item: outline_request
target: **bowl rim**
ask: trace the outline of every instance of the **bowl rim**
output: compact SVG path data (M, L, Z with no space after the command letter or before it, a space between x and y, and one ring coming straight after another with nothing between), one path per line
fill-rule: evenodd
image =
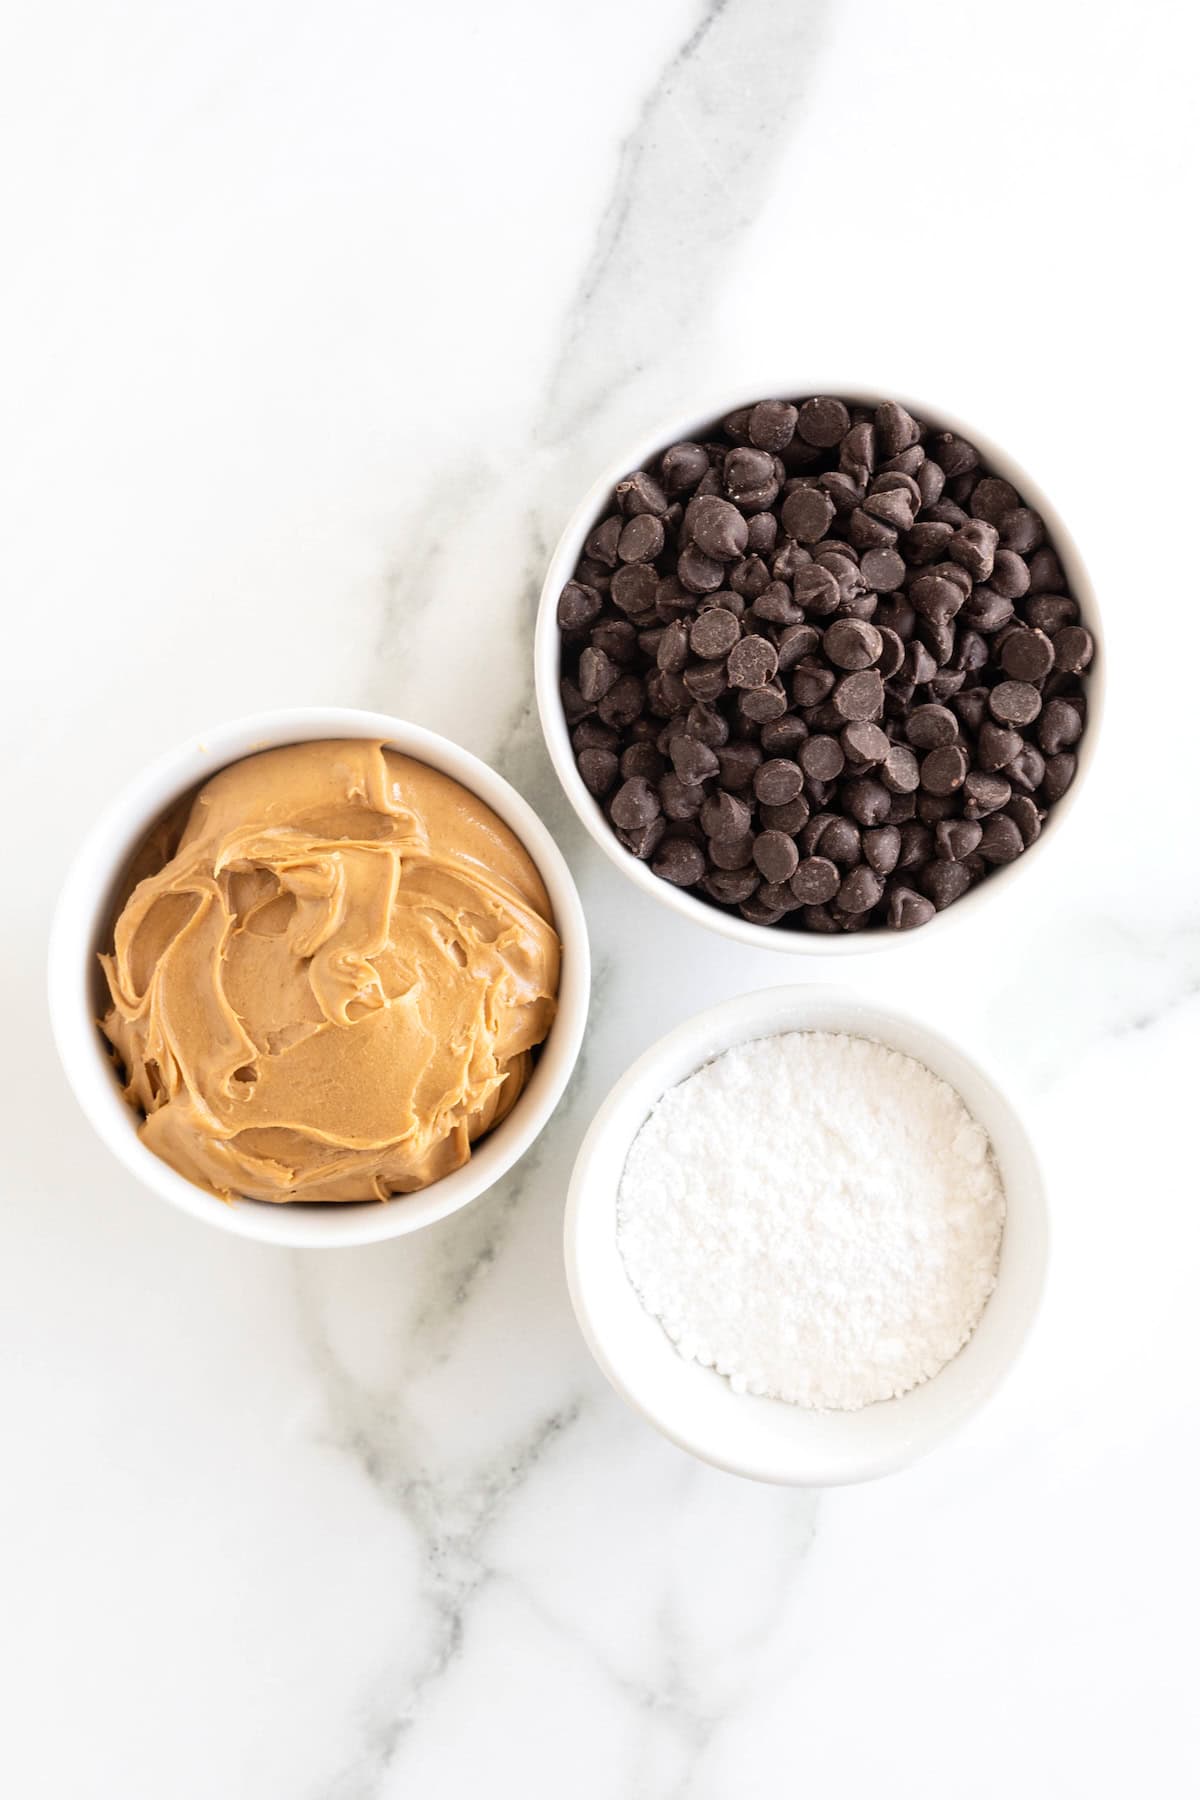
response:
M892 1000L880 1001L851 986L821 982L801 982L744 991L684 1019L648 1047L614 1083L597 1110L581 1144L570 1179L563 1224L563 1254L570 1300L584 1341L608 1383L629 1406L674 1445L723 1472L770 1484L802 1487L841 1486L879 1478L911 1464L952 1437L994 1397L1026 1350L1044 1300L1050 1245L1050 1219L1043 1165L1025 1120L988 1063L944 1030ZM662 1094L689 1076L665 1073L678 1051L701 1041L691 1060L691 1073L736 1044L787 1031L839 1031L876 1039L920 1061L921 1051L890 1042L887 1028L894 1024L970 1076L987 1093L1011 1140L1011 1159L1023 1163L1026 1175L1016 1202L1034 1242L1034 1258L1024 1273L1010 1271L1009 1282L1024 1281L1025 1315L986 1375L978 1379L942 1423L925 1424L888 1448L807 1460L801 1451L744 1456L729 1453L707 1433L690 1428L654 1404L614 1359L584 1263L585 1213L599 1205L616 1213L616 1189L595 1167L610 1149L616 1122L639 1090L649 1096L641 1122ZM824 1007L869 1015L870 1023L813 1024L812 1011ZM877 1407L904 1407L909 1398L935 1388L943 1371L895 1400L877 1403ZM662 1355L684 1362L653 1315L643 1313L660 1333ZM747 1405L804 1413L780 1401L743 1398ZM869 1421L876 1405L849 1414L811 1415ZM1013 1190L1006 1184L1006 1234L1013 1211ZM954 1080L934 1066L933 1072L954 1087ZM1004 1279L1004 1239L997 1285ZM722 1381L714 1371L703 1369L705 1379ZM944 1369L952 1369L970 1341ZM629 1132L626 1149L632 1142L640 1123Z
M539 599L534 642L535 693L543 735L556 774L579 820L612 864L646 894L692 922L751 947L799 956L833 957L875 954L913 940L924 943L967 925L1023 871L1043 866L1037 854L1060 840L1067 820L1074 814L1097 754L1105 707L1107 668L1105 634L1095 587L1073 534L1038 482L1013 455L945 407L894 391L841 383L753 382L740 383L640 434L629 450L610 460L571 512L549 561ZM605 509L616 482L673 443L691 437L735 409L774 395L835 395L853 405L873 406L894 399L934 429L952 431L976 445L992 472L1009 481L1046 522L1048 540L1063 564L1068 586L1095 641L1096 651L1087 679L1088 721L1077 747L1078 764L1073 784L1051 810L1037 840L1017 859L992 870L986 879L915 932L876 927L865 931L830 934L784 930L747 921L661 879L620 844L577 770L558 688L560 638L556 618L558 596L574 569L588 534Z
M431 1226L479 1198L517 1162L549 1122L571 1075L582 1043L590 998L590 951L586 920L573 876L551 832L524 797L497 771L453 740L394 715L357 708L300 706L244 715L195 733L145 765L108 800L74 853L57 900L49 934L47 990L52 1035L69 1085L98 1137L144 1187L189 1215L235 1235L290 1248L335 1248L381 1242ZM377 739L443 772L476 794L510 827L533 859L549 895L563 952L557 1015L530 1082L505 1120L484 1138L465 1166L414 1194L385 1202L273 1203L242 1198L229 1203L190 1182L149 1150L138 1135L136 1117L122 1097L98 1030L91 1001L92 963L123 865L146 829L172 801L222 768L262 750L304 742L354 737Z

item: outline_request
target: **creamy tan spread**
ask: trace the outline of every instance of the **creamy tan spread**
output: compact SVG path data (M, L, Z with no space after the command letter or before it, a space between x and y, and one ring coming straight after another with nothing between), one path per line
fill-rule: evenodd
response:
M371 741L309 742L252 756L221 771L199 790L187 811L150 835L137 868L140 878L115 918L112 953L100 957L113 1003L101 1025L124 1066L127 1100L144 1115L144 1143L184 1176L223 1196L243 1195L267 1201L384 1199L421 1188L466 1163L473 1143L512 1109L554 1018L561 952L546 890L523 845L481 800L445 775Z

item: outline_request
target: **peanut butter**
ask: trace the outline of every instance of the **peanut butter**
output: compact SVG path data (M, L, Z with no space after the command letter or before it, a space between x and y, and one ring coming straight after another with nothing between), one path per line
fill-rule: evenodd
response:
M143 1114L142 1140L179 1173L221 1196L277 1200L360 1201L416 1191L466 1163L471 1145L513 1108L554 1018L561 952L545 888L525 848L482 801L447 776L373 741L316 741L260 753L224 769L202 786L184 817L151 835L102 964L113 1003L101 1025L124 1067L127 1100Z

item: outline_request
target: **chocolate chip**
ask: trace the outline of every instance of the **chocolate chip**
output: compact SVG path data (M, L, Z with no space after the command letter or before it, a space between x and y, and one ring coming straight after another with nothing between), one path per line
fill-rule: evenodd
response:
M666 771L666 760L653 743L638 740L624 750L619 759L619 768L622 778L627 780L639 776L652 783L657 783Z
M881 640L880 658L877 665L881 676L885 682L898 673L904 662L905 644L895 630L877 624Z
M578 752L586 749L599 748L618 752L621 741L619 734L593 716L585 718L572 730L571 737L573 748Z
M816 397L805 400L799 407L796 430L801 438L808 444L818 448L827 448L837 445L850 427L850 414L844 403L836 398Z
M935 826L935 848L937 856L945 860L962 861L976 850L980 843L984 829L978 822L965 818L943 820Z
M1066 700L1055 698L1048 701L1038 723L1038 742L1041 749L1046 755L1054 755L1070 747L1078 741L1084 727L1079 709Z
M774 645L765 637L754 635L744 638L730 650L726 666L730 682L735 688L748 689L763 687L774 677L778 664L778 657Z
M842 801L853 819L862 826L875 827L886 823L890 816L891 794L880 782L868 777L844 783L841 792Z
M722 607L711 607L699 613L690 626L690 646L693 653L706 660L724 659L741 637L741 625L732 612Z
M618 768L618 758L612 751L598 748L585 749L578 753L577 764L580 773L590 792L598 798L607 793L617 778Z
M955 793L964 783L969 766L966 750L961 745L953 744L933 749L923 758L920 768L921 786L930 794L941 797Z
M890 892L888 921L891 928L905 930L917 928L929 922L935 916L935 908L930 900L906 886L894 886Z
M1074 625L1067 625L1058 630L1053 640L1054 668L1072 674L1079 674L1088 667L1094 656L1094 641L1091 633L1085 628Z
M751 809L748 804L728 791L719 791L706 798L700 812L700 824L709 837L729 839L741 837L750 830L752 821Z
M822 649L827 660L840 670L859 671L867 669L878 662L883 648L883 639L875 626L863 620L852 618L836 619L825 631L822 642Z
M798 418L798 409L791 403L778 400L761 401L751 409L747 424L749 442L761 449L777 455L789 445L795 432Z
M717 868L728 870L745 868L753 860L754 838L750 831L736 837L712 839L709 846L709 857Z
M961 862L936 860L925 865L918 877L919 884L924 894L940 912L964 894L971 884L970 872Z
M887 757L891 748L891 743L885 731L873 723L863 721L847 724L840 734L840 742L847 761L859 767L868 767L882 764Z
M641 514L662 515L667 511L667 498L660 484L647 471L638 471L616 485L616 495L622 510L627 517Z
M861 566L863 577L873 589L881 593L892 592L900 588L906 579L907 568L903 557L893 548L882 547L867 550L862 559Z
M1011 797L1011 784L1001 776L972 770L967 776L963 786L964 796L964 814L967 819L979 819L1008 805Z
M735 448L726 458L723 469L723 483L725 492L729 499L742 509L746 509L769 506L778 493L779 485L772 456L762 450L747 446Z
M571 581L566 584L559 598L557 610L557 621L562 632L576 632L584 630L594 621L602 610L603 602L602 597L594 588L576 581Z
M833 572L820 564L814 562L801 566L796 572L793 583L794 598L810 617L821 617L832 613L839 603L840 591L837 579Z
M1019 682L1036 683L1044 679L1054 665L1056 647L1042 631L1034 629L1017 629L1006 635L1000 647L1000 664L1005 674Z
M1000 539L1000 532L984 518L972 518L956 530L945 550L951 560L961 564L975 581L986 581L990 575Z
M809 856L799 862L790 878L789 884L793 894L800 903L806 905L819 905L831 900L838 891L841 883L841 877L835 864L825 856Z
M708 896L720 905L738 905L752 897L760 885L759 875L754 867L735 870L715 870L707 875L701 885Z
M694 843L685 838L668 837L662 843L651 865L653 871L657 876L678 886L686 887L694 885L703 878L707 865L703 851Z
M707 557L717 562L728 562L745 554L747 541L747 523L736 507L728 501L714 496L703 496L692 500L687 508L684 524L695 546Z
M729 724L720 712L708 704L698 701L689 709L686 722L687 734L714 749L719 748L727 742L729 737Z
M898 864L901 848L901 831L896 825L886 824L862 832L862 849L867 862L876 873L885 877L893 872Z
M818 734L809 737L800 747L799 764L804 773L817 781L834 781L841 773L845 764L844 753L838 740L830 735Z
M995 553L992 567L988 580L992 589L1006 599L1013 600L1020 598L1027 592L1030 580L1028 567L1023 558L1009 549L998 548Z
M980 768L987 773L1006 767L1020 751L1023 741L1019 732L1011 728L998 725L989 719L980 725L977 752Z
M874 421L879 446L885 457L893 457L918 442L921 430L916 421L900 403L888 400L881 403L875 410Z
M1055 639L1062 629L1078 621L1079 611L1076 602L1069 597L1057 594L1041 594L1026 602L1024 611L1027 622Z
M833 502L826 493L815 487L801 486L789 493L783 502L780 518L783 529L788 535L801 543L814 543L823 538L834 516Z
M1051 594L1061 594L1066 584L1063 568L1057 554L1048 546L1042 546L1029 559L1030 584L1029 590L1032 595Z
M685 785L698 785L718 772L719 766L715 752L708 746L685 734L681 734L672 742L670 754L675 773Z
M787 882L768 882L764 880L757 892L756 899L762 906L780 914L795 910L799 905Z
M993 718L1001 724L1017 726L1028 725L1037 717L1041 709L1041 697L1036 687L1023 680L1006 680L991 690L989 705Z
M707 703L718 701L728 690L728 680L723 662L708 661L690 664L681 679L688 694L697 701Z
M631 830L648 825L658 816L661 809L659 794L643 777L633 777L623 783L611 801L611 816L615 824L624 829Z
M837 678L833 670L815 657L805 656L797 665L790 675L790 689L793 702L801 708L810 708L818 705L831 694Z
M653 568L646 564L629 564L619 568L612 578L611 597L615 605L628 615L632 616L650 613L654 608L658 586L658 578Z
M949 431L932 434L929 444L929 454L936 458L948 478L953 478L973 470L978 466L978 453L973 446L955 434Z
M953 712L945 706L938 704L925 704L915 708L907 720L906 731L910 743L921 749L931 749L955 743L959 734L957 721Z
M765 756L793 756L809 734L805 722L792 712L764 725L761 731L759 741Z
M1006 804L1006 811L1016 824L1026 847L1036 840L1041 831L1042 815L1034 801L1028 795L1016 795Z
M1002 519L1020 503L1020 497L1010 483L997 477L984 477L976 485L972 493L970 511L976 517L998 527Z
M1045 761L1040 750L1035 744L1025 741L1015 757L1005 766L1005 772L1011 783L1028 793L1033 793L1041 786L1045 773Z
M912 793L918 788L920 779L918 762L913 752L905 746L893 743L885 756L879 772L881 782L894 796Z
M879 718L883 708L883 684L877 670L871 669L849 674L837 682L832 695L832 703L843 720L873 720Z
M754 841L753 854L755 864L766 879L771 882L786 882L796 869L799 861L799 853L793 837L773 829L758 833Z
M906 489L885 488L872 490L863 501L863 512L899 531L908 531L914 523L917 503Z
M945 565L937 565L936 569L925 570L911 582L908 591L912 604L927 619L940 622L951 620L963 607L965 598L962 588L948 576L939 572Z
M1040 516L1033 509L1017 506L993 522L997 524L1002 546L1026 557L1044 541L1044 524ZM973 495L972 504L976 501Z
M618 559L618 546L624 522L620 515L612 515L595 527L586 540L585 551L587 557L606 565L610 568L614 567Z
M1047 805L1052 805L1060 799L1073 782L1077 769L1077 758L1072 752L1066 751L1049 756L1046 760L1042 790Z
M738 909L742 917L753 924L769 927L777 923L784 916L781 910L768 906L761 901L760 896L763 891L762 887L749 901L742 903Z
M907 678L914 686L925 685L934 678L937 672L938 664L926 645L915 639L906 645L905 651L904 666Z
M673 770L669 770L659 781L659 792L664 814L673 821L686 821L695 819L700 812L705 801L705 794L702 786L684 784Z
M754 600L752 610L754 617L772 624L785 626L798 624L804 620L803 610L796 605L790 588L783 582L776 581L770 583L761 595Z
M782 805L760 804L758 815L762 828L780 830L794 836L808 823L811 809L807 800L802 794Z
M752 515L747 522L747 553L766 557L775 549L778 533L778 520L772 511L760 511Z
M619 670L602 650L597 650L589 645L581 654L578 675L579 689L584 701L597 702L607 694L619 678Z
M709 457L702 447L694 442L685 441L673 445L664 452L660 466L661 481L666 494L673 498L696 487L709 469Z
M721 588L725 572L721 562L707 555L694 543L689 543L681 550L677 564L677 572L680 581L689 592L699 595L715 592Z
M666 823L661 815L647 825L629 830L618 828L617 834L624 847L640 860L650 860L665 834Z
M803 830L801 842L802 851L807 855L821 854L846 868L861 860L861 836L858 826L850 819L827 813L815 816Z
M866 913L879 903L884 891L884 885L877 874L866 863L858 865L843 878L835 901L840 910L852 914Z
M1006 814L1000 813L990 817L984 824L978 849L981 856L986 862L994 864L1012 862L1023 850L1025 846L1023 837L1015 821Z
M656 659L660 671L678 674L687 666L689 659L689 630L681 620L676 620L663 629L657 648Z
M763 763L754 776L753 789L756 798L765 805L782 806L795 799L803 790L803 776L800 767L794 762L780 758L774 758Z
M651 562L661 553L665 542L665 532L661 519L644 512L628 519L621 532L618 544L618 555L623 563Z
M723 789L734 791L741 791L749 787L755 771L763 759L762 752L757 745L738 739L717 751L719 769L718 778Z

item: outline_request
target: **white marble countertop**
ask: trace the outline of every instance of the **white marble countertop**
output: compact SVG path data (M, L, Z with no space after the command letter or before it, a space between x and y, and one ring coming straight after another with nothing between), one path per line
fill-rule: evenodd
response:
M1198 593L1186 537L1198 402L1190 340L1195 23L1182 5L1020 0L1004 8L791 0L432 7L232 0L189 6L17 1L1 26L0 581L5 598L3 1103L3 1790L17 1799L118 1800L753 1800L785 1794L943 1798L1194 1792L1197 1259L1195 1108L1200 982L1191 664ZM1055 1248L1045 1313L1017 1375L963 1436L902 1476L822 1495L761 1489L695 1465L625 1410L589 1361L568 1308L558 1249L564 1183L585 1124L617 1072L671 1022L735 990L828 972L694 931L631 891L574 824L547 763L531 705L530 632L540 570L570 504L622 442L699 395L761 374L765 387L858 381L935 398L1004 441L1056 497L1093 563L1112 635L1108 741L1073 827L984 938L838 966L836 977L914 1004L988 1054L1027 1111L1050 1175ZM235 713L306 701L378 706L448 732L507 772L552 824L581 882L597 953L592 1024L574 1087L537 1149L486 1202L416 1239L324 1256L279 1252L205 1230L139 1190L91 1136L52 1057L43 999L44 928L69 854L98 805L150 754Z

